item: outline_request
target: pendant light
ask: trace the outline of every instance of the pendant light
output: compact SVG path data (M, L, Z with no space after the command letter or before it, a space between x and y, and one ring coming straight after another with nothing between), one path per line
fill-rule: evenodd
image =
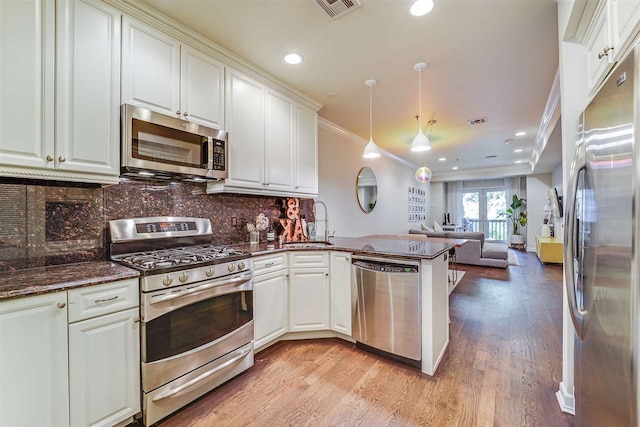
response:
M365 147L363 154L363 158L371 159L380 157L380 151L378 147L375 143L372 138L372 87L377 84L377 80L366 80L365 85L369 87L370 97L369 95L370 123L370 141Z
M428 64L425 63L418 63L413 66L414 71L418 71L419 75L419 114L418 118L419 122L419 132L414 138L411 145L411 151L417 152L426 151L431 149L430 142L429 140L423 132L421 118L422 118L421 107L421 72L425 70Z
M426 183L430 181L432 177L432 171L427 167L423 164L421 167L416 170L415 177L418 182L422 183Z

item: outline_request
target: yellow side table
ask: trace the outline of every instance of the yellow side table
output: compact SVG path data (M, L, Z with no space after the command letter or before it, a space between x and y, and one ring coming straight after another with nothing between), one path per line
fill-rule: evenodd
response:
M536 236L536 253L542 263L554 263L563 264L563 243L560 239L553 237L546 237Z

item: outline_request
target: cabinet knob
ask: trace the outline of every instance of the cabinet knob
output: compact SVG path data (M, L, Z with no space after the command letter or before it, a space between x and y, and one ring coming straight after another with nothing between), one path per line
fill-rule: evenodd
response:
M186 111L183 115L185 116L183 117L188 117L189 113L187 112Z
M294 188L298 189L301 187L297 186Z
M59 159L58 157L59 162L65 162L66 160L67 159L63 156L59 156Z
M66 303L64 302L58 302L57 305L58 308L64 308L66 305Z
M325 273L325 276L328 277L329 275L329 273Z
M135 317L137 318L134 318L133 322L135 323L139 323L141 319L139 317Z
M177 116L180 116L181 115L181 111L179 109L176 113Z
M284 277L288 279L289 278L289 274L285 274Z
M51 155L47 155L46 157L46 161L49 162L53 161L54 160L52 156Z
M608 56L609 52L614 48L606 46L605 46L603 50L603 51L598 54L598 59L602 59L606 56Z

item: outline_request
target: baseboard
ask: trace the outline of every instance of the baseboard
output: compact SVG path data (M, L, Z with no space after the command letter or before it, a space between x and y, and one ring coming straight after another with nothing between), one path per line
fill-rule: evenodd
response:
M438 357L432 370L428 371L425 371L424 367L420 370L424 373L428 375L433 376L437 370L438 367L448 347L449 341L448 339Z
M563 412L568 413L575 416L575 402L574 395L567 392L564 382L559 383L559 389L556 395L560 407Z
M254 349L254 353L257 353L281 341L301 340L310 339L338 338L355 344L355 340L350 336L333 331L327 330L323 330L321 331L290 332L280 336L277 338Z
M536 248L535 247L531 248L527 247L526 250L528 252L536 252Z

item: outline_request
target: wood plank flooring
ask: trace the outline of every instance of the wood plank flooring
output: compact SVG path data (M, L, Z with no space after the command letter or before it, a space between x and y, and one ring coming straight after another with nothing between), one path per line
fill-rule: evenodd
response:
M468 273L450 296L451 311L450 344L436 375L432 377L420 373L417 369L367 353L346 342L336 339L282 342L256 355L255 367L188 406L161 423L161 427L186 426L545 426L572 426L574 418L560 411L555 395L561 380L562 290L562 267L541 265L534 254L518 252L520 266L513 266L506 270L458 265Z

